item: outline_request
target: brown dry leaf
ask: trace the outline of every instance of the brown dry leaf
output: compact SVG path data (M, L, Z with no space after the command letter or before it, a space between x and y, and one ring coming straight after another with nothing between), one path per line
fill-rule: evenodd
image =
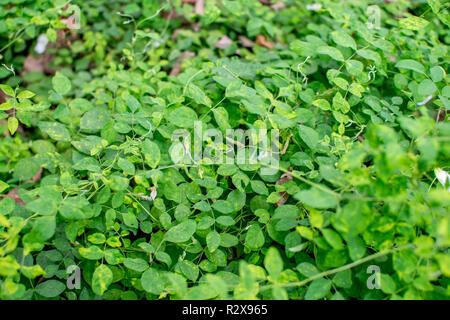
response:
M290 140L293 136L293 134L291 134L287 139L287 140L281 152L279 153L282 155L284 155L286 152L289 145Z
M259 45L265 47L269 49L273 49L275 47L271 43L267 41L264 35L258 35L255 42Z
M37 58L32 54L30 53L25 60L23 66L22 76L30 72L44 72L46 65L50 62L49 55L45 53L41 55Z
M66 25L68 29L74 29L76 25L75 14L73 14L65 18L61 18L60 21Z
M21 74L23 76L30 72L42 72L50 74L55 74L56 70L49 67L51 61L55 58L55 54L50 53L47 51L41 55L36 58L34 54L30 53L25 60ZM66 38L66 34L64 30L60 29L57 32L57 38L56 42L50 42L47 46L47 50L50 48L54 48L58 49L64 47L68 47L70 44L70 39Z
M31 180L26 180L25 183L34 183L38 182L41 178L43 170L43 169L41 166L40 169L38 171Z
M4 195L0 195L0 198L12 198L17 204L22 205L26 205L26 203L22 200L18 194L18 188L14 188L7 193L9 194ZM41 178L43 169L42 166L31 180L28 180L24 182L26 183L33 183L38 182Z
M201 21L191 24L193 31L197 33L198 32L199 32L202 25Z
M446 110L442 108L438 110L440 111L435 111L435 118L434 116L435 121L440 122L441 122L445 121L447 114L450 114L450 111L446 111Z
M190 51L186 51L181 54L181 55L177 60L172 69L169 75L172 76L177 76L180 74L181 70L181 64L183 60L189 58L193 58L195 55L195 53Z
M204 15L204 9L205 5L204 0L196 0L195 3L194 12L199 15L202 16Z
M242 35L241 35L239 36L238 37L239 41L241 42L242 46L248 48L252 48L255 44L255 43L246 37Z
M281 192L283 193L279 193L281 197L279 201L273 205L276 207L276 208L282 205L288 200L289 196L290 195L286 193L288 192Z
M18 189L17 188L13 188L15 189L10 190L8 194L4 195L0 195L0 198L11 198L18 204L22 205L26 205L26 203L19 197L18 193Z
M55 43L51 43L48 45L52 48L56 48L58 49L63 47L67 47L71 44L71 40L76 39L76 35L73 35L68 37L66 36L69 31L69 29L58 29L57 32L57 39Z
M227 36L225 34L221 39L214 44L214 46L220 49L224 49L228 47L232 44L232 40Z
M281 196L280 200L276 203L273 205L276 207L278 207L282 205L288 200L289 196L290 195L286 192L279 192L280 196ZM288 173L284 173L280 178L275 184L277 185L281 185L288 181L290 181L294 178ZM291 171L292 169L293 168L288 169Z
M182 28L178 28L174 30L171 36L171 40L174 41L176 41L179 33L185 29Z
M271 9L275 11L279 11L286 8L286 4L283 2L278 2L270 6Z
M271 2L270 0L259 0L260 3L264 5L270 6Z

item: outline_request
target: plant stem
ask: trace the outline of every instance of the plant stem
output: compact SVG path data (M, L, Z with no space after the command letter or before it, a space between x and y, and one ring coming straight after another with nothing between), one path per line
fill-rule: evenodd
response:
M287 283L267 285L260 288L260 291L266 290L271 288L275 286L285 287L300 287L305 285L312 281L340 272L353 268L364 263L378 258L395 252L414 247L414 245L410 243L399 247L388 249L390 250L383 251L370 255L358 260L343 266L334 269L328 270L301 281Z

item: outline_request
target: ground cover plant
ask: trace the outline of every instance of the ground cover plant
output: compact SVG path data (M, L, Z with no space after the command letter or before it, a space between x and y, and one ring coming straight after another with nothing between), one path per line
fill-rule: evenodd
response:
M96 0L90 1L0 0L0 265L0 299L448 299L450 295L450 195L449 52L449 2L442 0L339 1L155 0ZM210 158L186 159L186 132L193 136L200 121L202 149L218 155L227 143L239 147L239 140L219 141L205 134L211 128L225 135L228 129L279 131L277 139L272 139L279 162L235 163L212 163Z

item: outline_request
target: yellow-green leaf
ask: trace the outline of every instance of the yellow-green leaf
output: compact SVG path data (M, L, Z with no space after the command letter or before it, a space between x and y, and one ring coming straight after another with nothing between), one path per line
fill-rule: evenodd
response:
M12 136L15 133L18 127L18 122L17 118L13 117L9 117L8 120L8 128Z
M105 266L107 265L102 264L95 269L92 279L92 288L93 292L101 296L106 290L113 280L113 274L109 267Z

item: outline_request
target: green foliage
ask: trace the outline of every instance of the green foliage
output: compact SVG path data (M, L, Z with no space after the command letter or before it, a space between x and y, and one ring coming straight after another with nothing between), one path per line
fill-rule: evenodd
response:
M257 1L205 1L204 16L196 13L191 5L180 1L72 1L81 8L81 30L68 30L59 17L71 14L59 7L66 1L0 0L0 48L2 92L6 95L0 106L0 228L0 299L329 299L449 299L450 188L450 149L448 51L448 5L441 1L395 1L382 5L379 26L372 26L367 10L372 1L321 1L322 9L308 10L303 0L285 0L286 7L278 11ZM280 164L271 175L260 172L268 164L213 164L188 157L182 164L175 164L185 155L171 136L194 135L194 121L203 122L204 148L218 148L216 141L205 136L206 129L280 129ZM37 37L45 33L51 42L57 41L58 30L71 37L70 47L47 48L54 58L48 67L58 72L24 72L24 60L33 52ZM79 266L82 275L80 290L67 288L68 267ZM379 266L380 289L369 287L368 266ZM232 42L225 48L216 45L225 34ZM262 35L273 47L260 44Z

